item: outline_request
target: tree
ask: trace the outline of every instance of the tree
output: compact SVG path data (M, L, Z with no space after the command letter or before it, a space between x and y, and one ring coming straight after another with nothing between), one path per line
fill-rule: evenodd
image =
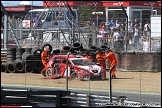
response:
M92 16L93 9L89 6L88 6L85 4L78 6L77 8L79 16L79 21L80 23L84 23L85 26L88 20L89 21L90 21Z

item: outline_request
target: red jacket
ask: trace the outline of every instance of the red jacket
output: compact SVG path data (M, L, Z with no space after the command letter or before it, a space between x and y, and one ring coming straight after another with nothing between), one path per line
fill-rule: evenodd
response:
M110 51L110 53L109 51L106 57L107 58L109 59L110 64L117 64L117 60L114 53Z
M49 60L50 56L50 52L44 51L41 53L41 56L42 62L46 62L46 64Z

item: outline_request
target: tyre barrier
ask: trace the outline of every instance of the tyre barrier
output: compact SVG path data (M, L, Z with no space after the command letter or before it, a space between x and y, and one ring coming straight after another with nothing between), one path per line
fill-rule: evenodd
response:
M41 56L42 49L41 51L40 47L36 47L31 50L31 54L33 54L35 56Z
M44 44L41 44L40 48L43 52L46 46L49 46L50 52L52 51L52 47L51 44L47 43L42 43Z
M78 50L83 49L83 47L81 43L77 42L75 42L72 47L73 50L80 51Z
M2 63L1 66L1 72L3 72L7 73L7 67L6 63Z
M71 53L70 54L74 55L78 55L78 51L73 50L69 52Z
M42 60L41 59L41 54L42 50L38 47L33 48L31 51L32 56L33 54L33 60L34 62Z
M39 61L34 62L33 67L34 67L33 70L34 73L41 73L41 71L44 67L44 65L43 65L41 60Z
M96 46L92 46L88 49L91 51L97 51L98 49L98 47Z
M24 52L22 55L22 59L25 63L25 65L32 65L34 60L34 58L33 54L32 54L28 52Z
M69 52L71 51L62 51L62 53L60 54L65 55Z
M90 56L92 56L92 60L95 64L97 62L96 55L96 51L91 50L89 53Z
M85 56L87 51L89 50L87 49L80 49L78 53L79 53L79 55Z
M51 54L52 55L57 55L62 53L63 52L59 49L56 49L52 51Z
M27 52L31 53L32 48L25 48L25 52Z
M16 48L7 48L7 61L14 62L16 59Z
M99 48L101 48L101 50L106 51L109 47L105 45L103 45Z
M6 62L7 68L6 72L7 71L11 73L14 73L15 71L15 63L10 61L11 62Z
M73 49L69 46L64 46L62 49L63 52L68 52L72 50Z
M16 51L16 60L22 60L22 55L25 51L25 48L17 48Z
M34 71L33 70L33 66L31 65L25 65L25 73L33 73Z
M25 68L25 66L24 61L20 60L16 60L15 63L15 72L18 72L23 73Z

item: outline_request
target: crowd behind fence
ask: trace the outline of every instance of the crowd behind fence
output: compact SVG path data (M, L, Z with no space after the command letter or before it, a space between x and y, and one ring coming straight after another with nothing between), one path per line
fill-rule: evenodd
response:
M90 37L89 38L87 33L83 35L85 35L87 41L92 39L90 38L96 38L96 42L92 42L94 43L98 46L105 45L109 45L113 50L120 51L138 51L149 52L153 51L154 52L158 52L161 45L161 38L157 39L150 38L151 36L150 24L148 20L146 23L147 24L143 24L143 28L136 18L134 21L128 21L127 29L124 20L120 20L113 18L110 20L106 20L106 22L101 22L97 28L98 28L98 32L91 31L90 33L95 36ZM36 44L40 45L43 42L48 39L48 36L44 36L47 35L51 34L53 35L50 41L49 40L50 43L55 45L56 47L56 40L58 40L57 43L67 43L60 40L61 37L59 37L51 32L52 33L44 33L48 30L49 32L52 30L48 29L39 29L34 28L24 29L22 26L22 19L9 16L7 21L11 26L17 39L22 46L25 46L26 44ZM4 43L4 38L5 40L4 33L5 29L4 28L4 21L3 23L4 18L2 16L1 27L1 48L4 48L4 44L8 44L10 46L15 45L14 38L10 29L7 29L7 43ZM92 22L87 22L88 24L87 28L92 29L92 26L97 26ZM69 40L70 43L70 39L66 39ZM28 47L33 46L31 45ZM68 37L69 36L65 37L68 38Z

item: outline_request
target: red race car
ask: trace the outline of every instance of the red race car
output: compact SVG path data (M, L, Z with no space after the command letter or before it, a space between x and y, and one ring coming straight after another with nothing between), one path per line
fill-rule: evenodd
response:
M50 59L47 65L46 76L46 77L55 78L66 77L67 74L68 76L68 78L73 78L83 80L88 80L92 78L97 77L103 80L106 79L105 70L100 66L99 66L92 62L88 59L82 56L78 55L53 55ZM69 68L66 68L67 67Z

